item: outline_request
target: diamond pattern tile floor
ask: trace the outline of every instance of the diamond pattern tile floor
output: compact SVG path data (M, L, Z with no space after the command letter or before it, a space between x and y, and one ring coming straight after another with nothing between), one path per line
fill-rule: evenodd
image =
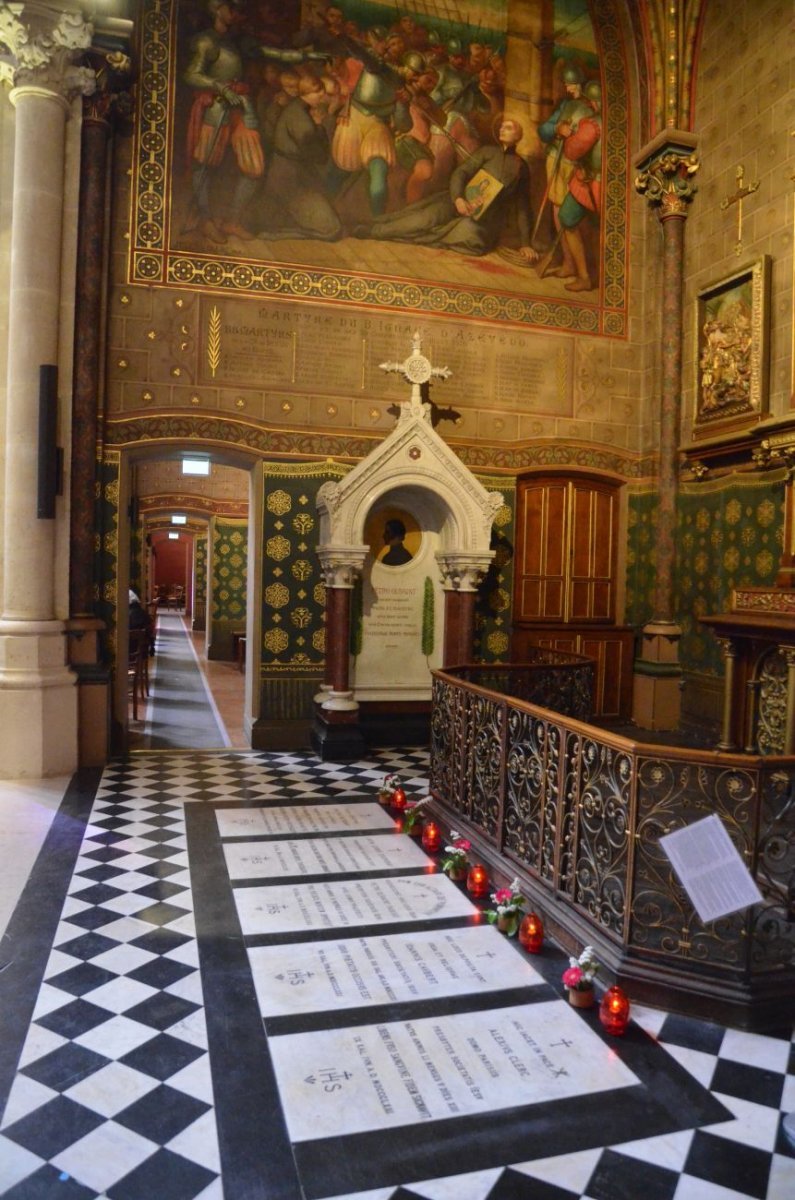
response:
M2 1001L28 1007L30 1017L5 1094L0 1094L0 1195L16 1200L50 1200L222 1200L225 1156L235 1149L219 1143L218 1107L233 1090L237 1062L218 1059L213 1020L235 1021L235 1012L215 1013L213 975L207 972L207 945L198 933L193 888L212 885L212 868L201 840L189 847L187 813L232 806L372 800L384 775L397 769L410 796L426 795L428 760L425 751L400 747L345 766L322 763L309 753L146 753L106 767L95 793L81 843L60 890L52 888L54 936L47 960L30 994ZM519 1155L483 1169L454 1168L436 1175L433 1154L408 1177L359 1192L285 1181L269 1194L288 1200L539 1200L791 1200L795 1193L795 1153L780 1130L781 1119L795 1104L795 1048L792 1038L759 1037L702 1021L637 1009L638 1036L647 1037L660 1063L680 1064L715 1103L723 1119L698 1127L612 1144L610 1111L605 1112L601 1144L523 1160ZM263 1032L263 1091L238 1136L227 1113L225 1131L257 1161L256 1129L267 1154L269 1129L282 1111ZM239 928L223 926L215 934L235 951L227 966L237 988L253 991ZM271 1198L259 1184L250 1197Z

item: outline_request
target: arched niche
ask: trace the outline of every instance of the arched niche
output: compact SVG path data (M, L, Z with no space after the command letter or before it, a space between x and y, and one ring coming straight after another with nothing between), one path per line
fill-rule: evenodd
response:
M399 369L413 386L411 400L401 405L398 421L392 433L340 482L328 482L319 490L320 542L318 548L326 589L326 676L317 701L320 722L341 722L351 731L361 702L368 699L416 702L430 697L430 669L471 660L476 586L495 555L490 543L494 515L503 502L502 494L487 491L432 428L429 405L422 402L420 386L434 371L421 353L416 335L412 355L402 364L384 364L385 369ZM360 588L364 601L390 602L372 530L374 520L402 510L414 520L419 530L418 554L392 568L395 582L393 604L389 625L395 635L383 640L384 664L377 686L365 669L366 686L351 663L351 631L359 617L351 593ZM424 641L429 603L427 579L431 579L435 647L421 673L417 659L411 647ZM379 653L372 644L363 648L363 662L368 665ZM363 637L375 638L378 624L363 622ZM390 675L389 656L398 644L396 674Z

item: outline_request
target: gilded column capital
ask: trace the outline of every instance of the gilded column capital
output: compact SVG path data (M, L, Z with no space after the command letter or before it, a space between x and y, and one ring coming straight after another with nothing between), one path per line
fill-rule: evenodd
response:
M0 58L0 80L12 85L11 99L14 104L22 94L33 92L58 96L67 104L76 94L90 95L96 87L95 71L80 62L93 37L93 25L85 20L79 7L52 4L37 0L28 0L24 3L9 4L0 0L0 43L7 48L8 54Z
M464 552L452 552L444 553L438 552L436 556L442 578L443 591L475 592L487 570L495 552L478 553Z
M635 179L635 188L651 205L660 206L661 221L671 216L686 216L687 208L697 191L693 177L701 166L698 156L692 152L688 154L671 152L663 154L646 169L640 172Z
M645 197L652 206L659 207L661 220L674 216L684 217L697 189L694 178L700 167L700 161L695 151L696 139L692 134L681 131L665 130L635 156L635 166L639 169L634 182L636 191Z
M83 120L110 124L114 119L126 122L131 121L133 105L130 91L133 81L132 59L120 49L107 51L92 46L85 59L95 73L95 87L92 93L83 95Z
M324 585L328 588L352 589L361 573L368 547L319 546L317 551L320 562Z

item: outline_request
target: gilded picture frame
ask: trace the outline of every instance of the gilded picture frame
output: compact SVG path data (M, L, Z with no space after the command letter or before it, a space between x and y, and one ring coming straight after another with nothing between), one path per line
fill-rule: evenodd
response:
M695 403L694 436L703 437L729 429L751 427L766 414L768 402L770 257L764 255L740 269L700 290L696 297L695 360Z

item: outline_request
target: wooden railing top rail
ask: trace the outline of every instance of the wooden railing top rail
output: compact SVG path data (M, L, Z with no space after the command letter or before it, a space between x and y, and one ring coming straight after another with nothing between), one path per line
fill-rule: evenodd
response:
M463 671L479 671L490 672L495 669L490 666L483 668L481 663L469 666L432 671L432 676L442 682L480 695L497 703L506 703L517 709L551 722L632 757L651 757L692 763L701 761L710 766L723 765L729 768L755 769L759 768L795 770L795 756L750 754L697 747L678 746L630 738L601 726L597 726L554 710L495 691L476 683L470 679L463 679L456 673ZM547 666L553 664L516 664L532 671L539 665ZM563 656L589 664L592 660L574 655ZM562 663L560 667L575 666L579 663Z

